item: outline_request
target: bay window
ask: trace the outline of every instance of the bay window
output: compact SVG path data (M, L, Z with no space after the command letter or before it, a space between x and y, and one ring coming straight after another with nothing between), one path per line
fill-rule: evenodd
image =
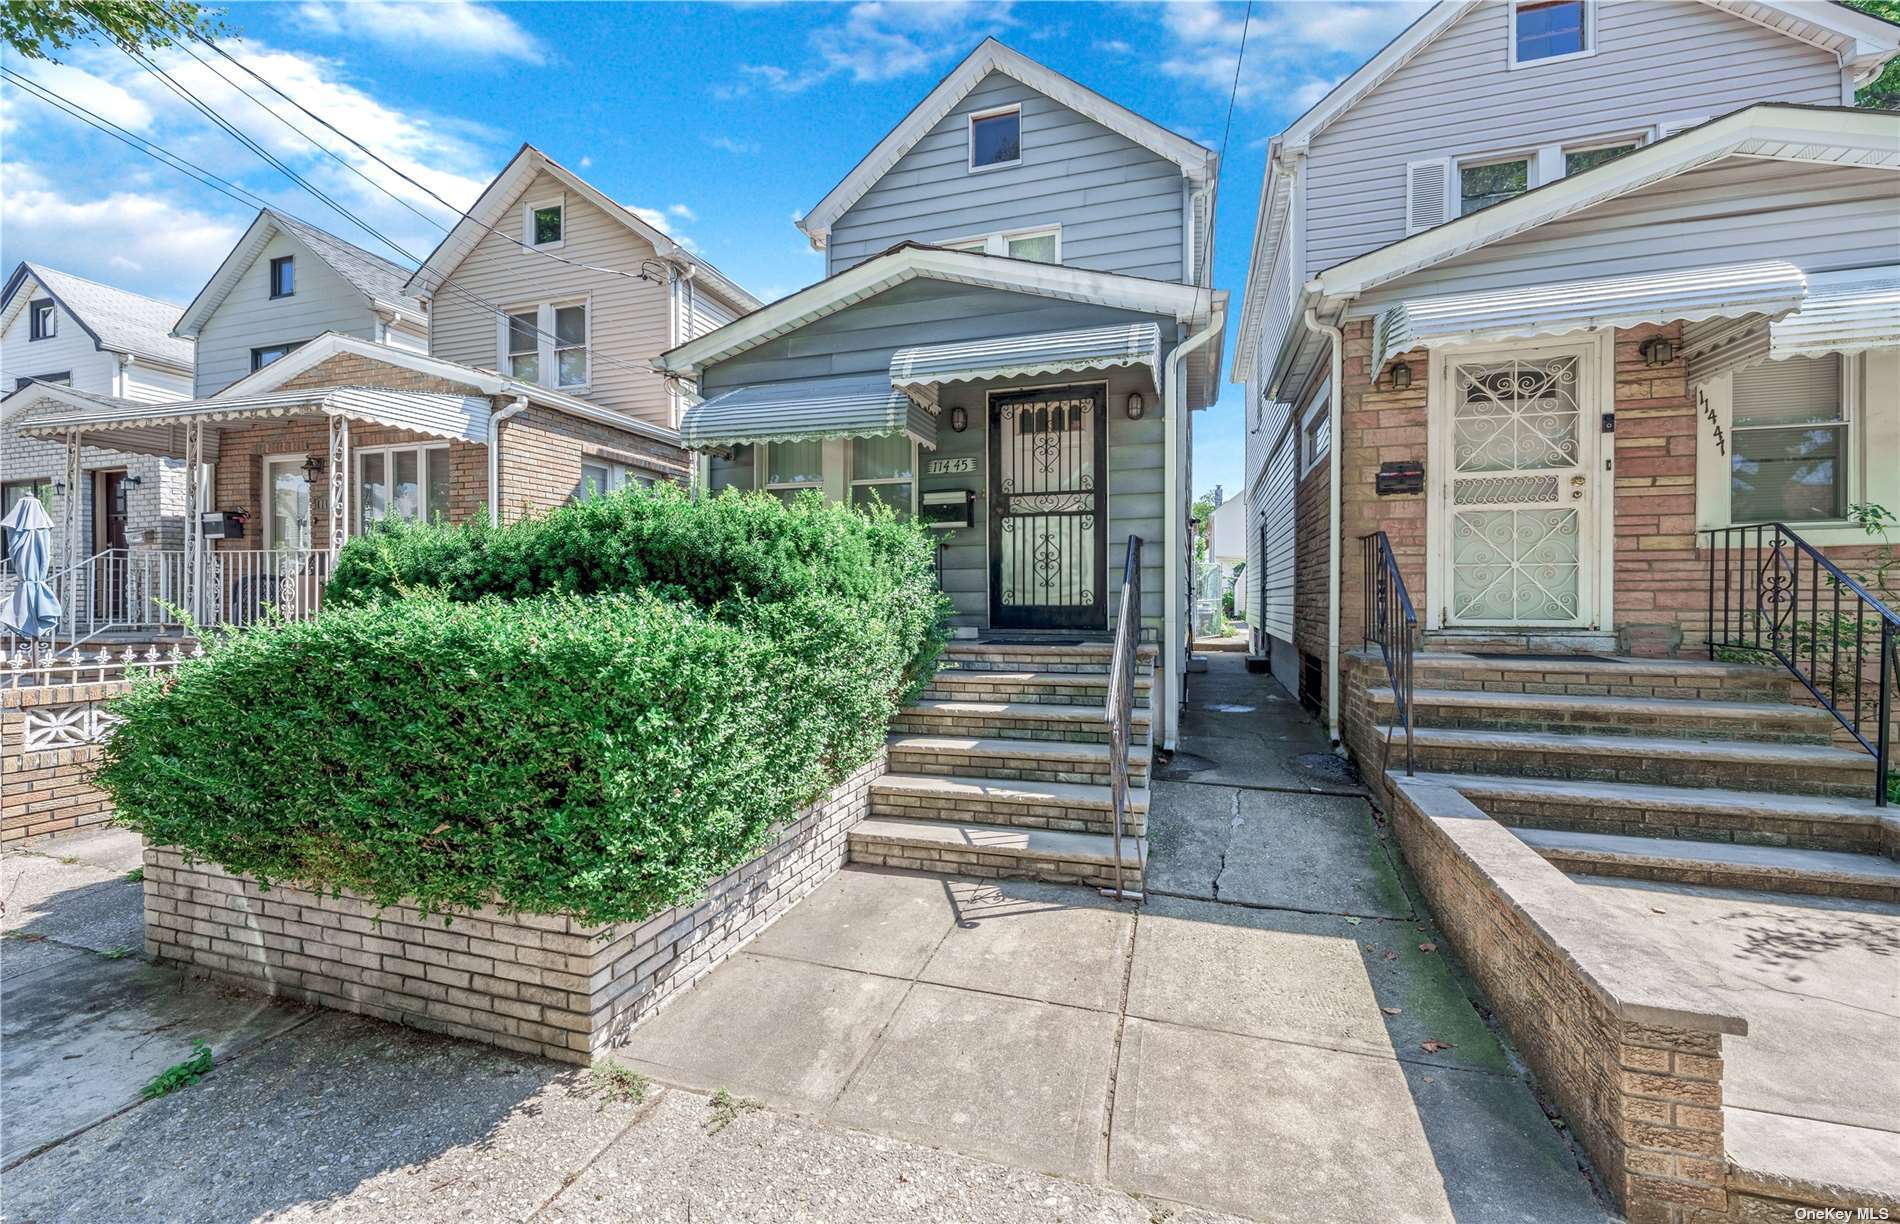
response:
M391 517L420 522L434 521L448 515L450 464L450 452L446 444L363 449L357 450L358 498L358 531Z
M1850 454L1843 357L1834 354L1769 361L1737 371L1733 376L1732 400L1729 522L1737 524L1778 521L1791 523L1835 521L1844 518L1848 502L1847 459Z

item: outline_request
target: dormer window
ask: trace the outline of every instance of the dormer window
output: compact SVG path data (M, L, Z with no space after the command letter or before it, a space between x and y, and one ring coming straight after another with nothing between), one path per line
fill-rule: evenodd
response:
M558 247L564 243L564 203L558 200L527 204L524 208L524 239L527 245L535 248Z
M270 297L274 299L293 296L295 291L294 257L288 256L271 259L269 266Z
M969 121L969 168L971 172L1017 165L1021 163L1021 107L1012 107L973 114Z
M1595 54L1595 5L1589 0L1513 0L1510 6L1509 23L1510 52L1509 67L1514 68L1587 56Z
M42 299L31 303L29 307L30 340L50 339L57 335L57 313L54 302L50 299Z

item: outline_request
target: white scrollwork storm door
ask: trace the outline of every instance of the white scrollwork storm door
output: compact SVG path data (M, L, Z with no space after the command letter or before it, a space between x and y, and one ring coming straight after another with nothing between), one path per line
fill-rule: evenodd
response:
M1102 628L1106 620L1103 593L1105 502L1102 478L1105 462L1102 388L1082 386L992 396L992 622L999 626L1055 629Z
M1581 357L1568 355L1451 364L1451 423L1449 513L1450 619L1453 624L1573 626L1583 624L1588 498Z

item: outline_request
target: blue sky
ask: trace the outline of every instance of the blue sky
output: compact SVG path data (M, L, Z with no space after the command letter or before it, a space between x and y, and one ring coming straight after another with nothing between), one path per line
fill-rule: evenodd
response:
M1245 4L926 3L476 4L461 2L308 2L233 4L226 46L293 97L459 205L468 203L522 142L530 142L677 235L768 301L819 278L823 262L792 225L981 38L991 34L1158 122L1219 148L1234 74ZM68 118L8 83L0 93L0 263L27 258L181 303L189 300L251 218L251 210ZM1395 3L1256 3L1227 145L1217 221L1216 283L1240 301L1267 139L1410 20L1420 5ZM60 67L5 60L60 94L324 227L404 261L241 147L117 51L75 47ZM175 51L158 55L160 66L353 212L417 255L426 254L442 232L342 166L202 65ZM1238 489L1243 459L1238 387L1197 421L1195 486ZM450 216L328 135L329 146L435 219Z

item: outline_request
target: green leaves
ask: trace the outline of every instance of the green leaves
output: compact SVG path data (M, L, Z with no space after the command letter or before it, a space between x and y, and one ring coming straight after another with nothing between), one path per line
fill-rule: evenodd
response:
M482 907L575 915L593 925L638 919L686 898L760 851L782 823L876 753L911 676L928 674L942 641L942 606L920 532L906 525L815 505L788 509L762 498L691 502L677 495L606 497L509 529L396 529L354 543L319 619L247 629L164 684L141 684L116 705L123 717L96 778L114 797L120 823L240 874L443 912ZM672 551L692 547L746 572L743 581ZM610 576L637 573L652 586L606 590Z

